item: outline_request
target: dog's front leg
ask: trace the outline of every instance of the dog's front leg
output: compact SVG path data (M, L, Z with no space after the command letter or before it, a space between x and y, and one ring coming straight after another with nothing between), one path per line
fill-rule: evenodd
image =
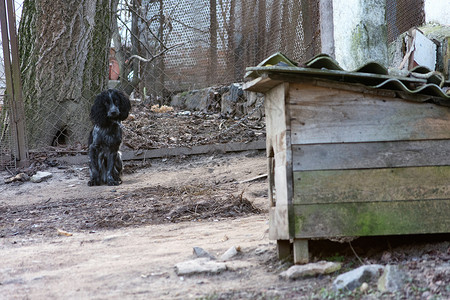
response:
M115 176L115 167L118 154L117 152L109 152L107 158L107 184L110 186L120 185L120 181L116 178L118 176Z
M99 156L97 147L94 146L96 145L90 145L89 148L89 163L90 179L88 183L89 186L92 186L101 185L102 182L100 172L99 160Z

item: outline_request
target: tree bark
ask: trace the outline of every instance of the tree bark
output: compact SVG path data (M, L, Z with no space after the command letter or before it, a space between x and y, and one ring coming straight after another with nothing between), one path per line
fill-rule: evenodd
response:
M107 87L108 77L108 60L111 38L111 0L24 0L22 18L19 28L19 48L21 59L21 68L28 128L28 140L31 148L53 145L64 144L86 143L91 124L89 120L89 112L95 95Z

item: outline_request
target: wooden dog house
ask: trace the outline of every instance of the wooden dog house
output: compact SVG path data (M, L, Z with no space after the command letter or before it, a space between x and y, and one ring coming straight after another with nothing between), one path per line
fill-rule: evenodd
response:
M277 54L257 67L248 68L247 77L254 78L244 86L246 90L265 93L268 168L269 172L270 224L269 239L277 240L279 256L283 257L289 253L292 243L294 263L308 263L308 239L322 238L439 233L450 233L450 100L441 87L449 84L422 68L413 71L432 76L404 77L391 77L383 66L373 63L353 72L344 71L330 58L324 55L315 58L304 67L297 67L282 55Z

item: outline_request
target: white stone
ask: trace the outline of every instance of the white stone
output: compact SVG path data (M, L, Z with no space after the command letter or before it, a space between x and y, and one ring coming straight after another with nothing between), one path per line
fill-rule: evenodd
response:
M182 262L175 265L175 271L177 275L181 276L197 274L204 273L216 274L226 270L227 268L225 263L211 260L208 258L198 258L193 260Z
M321 274L329 274L335 272L341 268L341 263L321 261L316 263L311 263L303 265L295 265L291 267L287 270L281 273L280 276L281 278L290 279L295 279L309 276L313 276Z
M238 254L238 248L235 246L233 246L227 250L220 258L221 261L225 261L229 260Z
M46 172L38 171L36 174L31 177L30 181L36 183L38 183L48 179L52 177L52 173L48 172Z

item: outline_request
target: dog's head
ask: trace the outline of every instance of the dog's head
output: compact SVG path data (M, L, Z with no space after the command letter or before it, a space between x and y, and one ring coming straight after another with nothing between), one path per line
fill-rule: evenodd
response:
M116 121L123 121L128 117L131 106L128 96L124 93L118 90L114 89L109 89L104 91L97 96L91 109L91 113L90 115L93 122L101 126L106 126L110 123Z

